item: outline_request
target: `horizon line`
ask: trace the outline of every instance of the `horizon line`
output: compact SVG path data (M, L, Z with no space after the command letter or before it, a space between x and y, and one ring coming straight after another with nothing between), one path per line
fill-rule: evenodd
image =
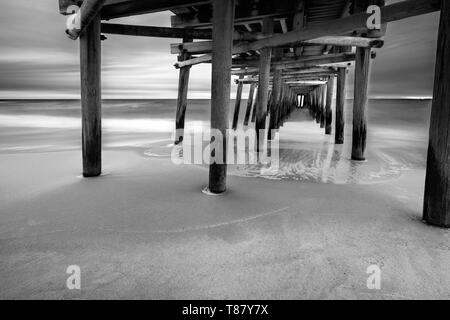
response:
M50 101L48 100L57 101L65 100L74 101L80 101L80 98L0 98L0 101ZM369 97L368 100L432 100L434 97L414 97L409 96L405 97ZM177 100L177 98L105 98L101 101L126 100ZM190 98L189 100L212 100L209 98ZM344 100L354 100L354 98L347 98ZM235 100L234 98L230 98L230 100ZM245 98L241 100L246 100Z

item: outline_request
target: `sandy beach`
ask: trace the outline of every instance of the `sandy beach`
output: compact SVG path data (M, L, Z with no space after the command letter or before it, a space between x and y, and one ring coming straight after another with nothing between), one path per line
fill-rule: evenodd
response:
M0 299L27 299L278 299L450 299L450 274L446 271L450 261L450 234L448 230L428 226L422 222L424 168L419 165L411 165L395 173L367 181L367 175L349 174L365 181L334 179L346 170L335 169L340 153L345 162L347 147L335 150L327 163L329 148L324 135L317 141L301 140L309 135L308 126L294 126L304 149L315 155L321 149L320 161L307 162L298 177L316 167L319 179L292 179L285 175L276 179L230 174L227 193L216 197L206 196L200 191L207 183L207 169L192 165L174 165L168 157L145 156L146 149L120 145L106 146L103 154L104 176L91 179L81 179L81 156L74 137L74 147L51 150L11 150L6 145L0 154L1 172L0 213ZM81 269L81 290L67 290L66 285L66 268L77 264ZM366 269L373 264L381 266L381 290L368 290ZM289 133L296 122L289 122L281 131L281 146L293 146ZM383 170L384 166L374 159L359 169L364 173ZM292 161L292 152L287 152L283 162ZM371 150L377 150L377 140L374 136ZM331 179L322 181L326 169ZM423 157L411 160L409 164L423 161ZM292 166L283 166L288 172L292 173ZM112 142L112 135L107 133L106 140ZM427 145L420 142L422 151Z

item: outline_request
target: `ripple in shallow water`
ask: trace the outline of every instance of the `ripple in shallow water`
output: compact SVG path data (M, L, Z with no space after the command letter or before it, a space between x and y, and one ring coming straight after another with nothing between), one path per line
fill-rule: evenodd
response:
M235 176L261 178L275 180L287 180L306 181L320 183L349 184L364 184L377 183L397 178L405 171L423 167L425 160L422 153L407 149L379 148L374 148L367 153L368 161L363 162L351 161L350 156L350 150L343 146L337 146L330 142L319 145L296 143L283 143L279 151L279 165L270 167L265 165L229 165L228 173ZM170 158L174 146L169 142L152 144L145 154L151 157L165 157ZM175 153L179 160L183 159L182 148L177 145Z

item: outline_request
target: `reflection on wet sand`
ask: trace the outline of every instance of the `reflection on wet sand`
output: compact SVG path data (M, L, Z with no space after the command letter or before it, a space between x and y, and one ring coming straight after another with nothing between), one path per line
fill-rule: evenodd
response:
M410 104L399 104L397 113L390 109L390 122L383 120L375 113L372 119L368 140L367 161L361 162L351 160L351 125L347 125L345 133L345 143L341 145L335 145L333 135L325 135L323 131L306 112L300 111L294 114L292 119L280 129L279 156L279 163L275 166L271 166L255 164L241 165L229 165L229 174L242 177L257 177L266 179L308 181L318 183L349 184L367 184L387 181L400 177L404 171L413 169L424 168L426 151L426 106ZM417 113L421 112L423 117L417 117L416 122L412 122L405 125L402 119L406 109L413 109ZM161 150L167 147L160 146L151 146L150 150L160 149L157 152L169 152ZM384 107L383 103L377 106L378 114ZM252 156L246 148L246 159ZM347 114L351 114L351 110L347 107ZM346 123L352 123L348 119Z

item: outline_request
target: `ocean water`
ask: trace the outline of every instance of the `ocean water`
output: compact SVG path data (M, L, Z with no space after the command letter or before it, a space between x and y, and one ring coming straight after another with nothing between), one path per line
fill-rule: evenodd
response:
M351 137L352 101L348 99L345 107L346 123L344 145L334 145L334 135L327 136L306 110L297 109L279 131L279 167L275 170L268 170L262 166L252 165L232 165L229 169L230 174L249 178L284 179L322 183L375 183L397 178L407 171L425 168L428 133L428 128L431 100L369 100L367 162L350 161L351 147ZM48 152L56 152L66 150L79 150L81 145L81 127L80 102L73 100L52 100L48 101L0 101L0 154L19 153L25 157L27 153ZM104 101L102 110L103 148L133 148L143 156L165 158L169 161L173 146L174 124L176 100L115 100ZM209 128L210 100L189 100L186 118L186 130L198 131ZM244 115L247 101L243 100L241 105L240 126ZM230 111L235 107L231 102Z

